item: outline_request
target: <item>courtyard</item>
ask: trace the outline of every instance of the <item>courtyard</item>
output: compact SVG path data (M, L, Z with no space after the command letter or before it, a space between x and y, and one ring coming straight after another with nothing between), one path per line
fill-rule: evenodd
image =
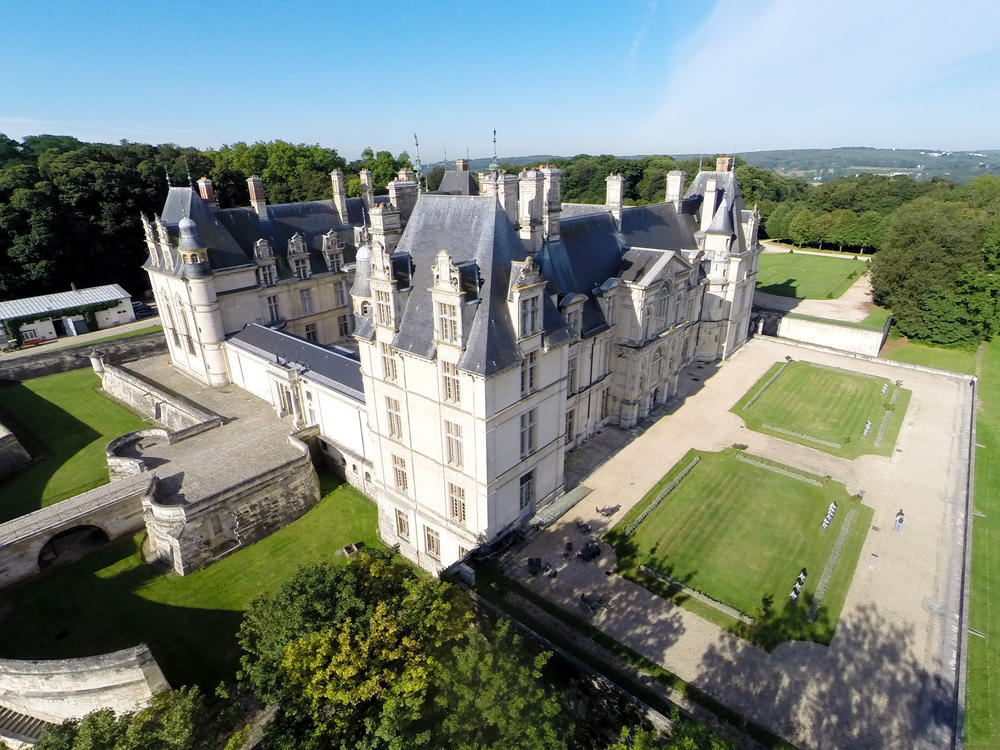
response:
M580 503L508 560L504 570L514 581L779 736L801 747L941 747L949 743L954 727L954 684L958 631L971 395L970 381L758 337L707 379L694 367L681 377L679 406L644 431L581 482L592 491ZM768 652L723 626L637 584L620 573L620 560L604 538L689 450L716 453L744 444L748 454L841 484L872 511L858 560L829 646L800 639L779 644ZM891 455L863 455L852 460L749 429L730 409L775 365L789 357L893 381L903 379L912 394ZM590 563L564 553L568 541L578 549L589 539L597 539L601 553ZM550 564L556 575L532 575L526 564L532 556ZM894 516L903 507L907 520L900 532L893 532Z
M868 269L867 263L851 259L847 259L804 252L763 253L760 257L756 289L767 294L804 299L837 299L861 277Z

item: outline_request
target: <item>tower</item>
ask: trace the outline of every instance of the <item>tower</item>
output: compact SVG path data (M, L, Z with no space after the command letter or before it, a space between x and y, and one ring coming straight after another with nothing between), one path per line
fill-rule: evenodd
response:
M188 332L188 351L198 357L199 351L205 381L212 386L219 387L230 383L222 343L225 333L213 275L209 264L207 247L199 238L195 222L186 216L178 223L179 235L178 249L183 265L182 275L186 286L187 299L182 301L188 309L182 313L190 313L193 325Z

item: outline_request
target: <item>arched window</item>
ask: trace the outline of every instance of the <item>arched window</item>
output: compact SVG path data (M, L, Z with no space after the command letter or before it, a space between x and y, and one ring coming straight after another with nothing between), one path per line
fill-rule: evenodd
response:
M656 317L660 328L663 329L669 327L668 312L669 314L669 300L670 290L669 285L665 285L658 294L656 304Z
M678 295L675 304L675 308L674 319L673 324L676 325L682 322L684 318L683 303L682 295Z

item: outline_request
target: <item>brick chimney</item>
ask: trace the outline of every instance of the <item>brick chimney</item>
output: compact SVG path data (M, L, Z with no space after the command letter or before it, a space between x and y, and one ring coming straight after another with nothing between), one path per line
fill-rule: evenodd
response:
M731 156L719 156L716 160L716 172L728 172L732 170L733 164L732 165L733 159Z
M456 159L456 170L461 171L469 171L469 161L463 158L458 158L460 159Z
M260 218L265 219L268 217L268 213L266 199L263 182L261 178L257 176L253 176L247 179L247 183L249 191L251 207Z
M207 203L210 208L217 209L219 206L214 191L213 181L206 177L202 177L197 182L201 198Z

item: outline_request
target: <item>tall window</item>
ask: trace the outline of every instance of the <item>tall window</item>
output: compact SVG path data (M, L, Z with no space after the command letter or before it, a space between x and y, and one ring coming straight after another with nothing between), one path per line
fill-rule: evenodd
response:
M404 459L393 454L392 459L395 487L402 492L406 492L408 488L408 482L406 470L406 463Z
M575 409L569 409L566 414L566 437L565 435L566 442L570 442L575 439L576 434L575 415Z
M395 382L397 379L397 372L396 361L393 355L391 345L383 342L380 345L381 353L383 377L386 381Z
M581 314L579 310L575 310L568 313L566 317L567 322L571 330L574 335L579 335L581 328Z
M310 274L309 262L308 259L303 259L302 258L294 260L294 268L295 274L298 279L305 279L309 278Z
M656 316L659 327L664 328L668 327L670 323L668 319L669 311L669 297L670 291L668 287L663 287L658 294L656 304Z
M519 506L521 511L530 506L534 499L534 470L520 477L519 486Z
M571 356L568 361L567 382L567 387L570 394L575 393L578 385L577 380L577 356Z
M304 393L306 400L307 415L309 424L317 424L318 422L316 416L314 394L310 391L305 389Z
M399 400L386 396L386 406L388 430L390 437L397 439L402 439L402 424Z
M538 330L539 313L539 296L533 296L521 301L520 305L521 323L520 329L522 337L528 336L534 333Z
M521 391L522 395L526 395L535 389L536 351L527 353L521 363L520 375L521 383Z
M437 531L425 526L425 550L428 555L436 560L440 560L440 537Z
M393 323L392 306L389 292L384 290L375 290L376 323L390 327Z
M395 512L397 535L401 538L409 540L409 522L406 512L397 509Z
M266 297L269 319L271 321L276 321L280 319L280 314L277 295L276 295Z
M309 341L314 343L318 343L318 331L316 323L309 323L305 325L305 338Z
M534 452L536 447L535 433L536 429L535 418L535 409L531 409L520 416L520 453L523 458Z
M441 302L437 302L436 307L440 340L449 343L456 343L458 340L458 313L456 305Z
M460 425L449 421L445 421L446 455L446 461L448 464L459 468L463 466L463 458L462 429Z
M601 393L600 400L600 418L603 419L607 418L609 414L609 391L606 387Z
M263 286L273 286L275 283L275 269L273 265L268 264L260 267L259 272L260 284Z
M331 254L330 259L330 271L336 273L342 271L343 267L343 255L338 252Z
M684 314L682 304L682 300L679 295L675 304L675 316L674 323L675 325L681 323L683 320Z
M347 299L346 283L342 280L340 280L334 283L335 307L343 307L348 304Z
M460 383L458 373L457 365L450 363L442 362L442 374L444 397L447 402L460 403Z
M341 338L348 336L351 332L350 319L348 315L341 314L337 316L338 329L338 333Z
M313 304L312 289L301 289L299 292L301 309L303 315L307 315L313 313Z
M450 482L448 483L449 513L451 520L464 525L466 521L466 512L465 489Z

